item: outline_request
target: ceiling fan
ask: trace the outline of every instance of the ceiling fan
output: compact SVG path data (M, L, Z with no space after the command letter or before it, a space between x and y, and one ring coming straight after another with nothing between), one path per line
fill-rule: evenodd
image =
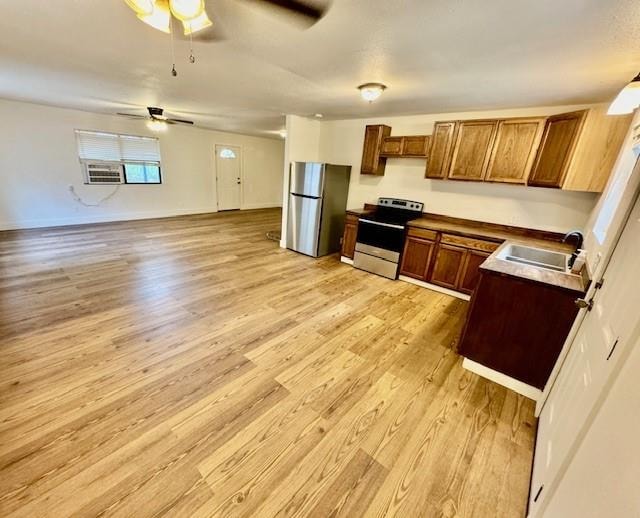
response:
M172 33L173 26L172 22L174 18L181 22L184 35L190 37L212 27L213 24L206 9L205 0L124 0L127 4L136 14L139 19L151 26L166 33ZM304 19L310 26L324 16L326 9L315 6L311 1L297 0L243 0L262 4L296 16ZM202 38L210 40L213 38Z
M166 125L173 124L179 124L194 125L193 121L183 119L171 118L164 115L164 109L159 107L147 107L148 115L144 115L124 113L116 113L118 115L136 119L146 119L151 130L160 131L166 129Z

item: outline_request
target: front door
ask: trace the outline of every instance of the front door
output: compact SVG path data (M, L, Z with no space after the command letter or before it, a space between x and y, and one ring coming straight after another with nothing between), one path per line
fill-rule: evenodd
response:
M216 155L216 171L217 185L218 211L227 210L240 209L241 205L241 190L242 186L241 167L241 149L237 146L230 146L216 145L215 149Z
M640 282L637 274L640 254L640 200L637 200L601 280L601 288L595 291L592 308L585 317L577 333L567 357L540 415L531 488L529 517L543 517L545 504L559 482L574 451L578 448L585 426L593 417L597 409L597 402L621 358L631 345L634 331L640 323Z

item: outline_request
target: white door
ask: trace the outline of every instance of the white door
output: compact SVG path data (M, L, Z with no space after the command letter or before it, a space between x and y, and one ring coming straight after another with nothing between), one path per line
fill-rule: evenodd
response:
M241 164L241 148L237 146L232 146L216 145L215 149L216 155L216 168L217 186L218 210L227 210L240 209L241 205L241 191L242 187Z
M545 502L551 496L579 443L582 438L586 423L592 419L598 407L598 401L613 373L620 367L617 360L630 345L634 330L640 323L640 278L638 274L640 263L640 201L636 200L635 205L628 220L601 280L602 287L595 292L592 308L585 317L540 416L534 461L530 499L529 517L544 517Z

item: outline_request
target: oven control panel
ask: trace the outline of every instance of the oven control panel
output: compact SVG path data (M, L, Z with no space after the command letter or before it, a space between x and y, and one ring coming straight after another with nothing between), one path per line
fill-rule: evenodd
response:
M422 213L423 212L424 204L420 202L401 199L391 198L378 198L378 205L386 207L391 207L401 209L410 210Z

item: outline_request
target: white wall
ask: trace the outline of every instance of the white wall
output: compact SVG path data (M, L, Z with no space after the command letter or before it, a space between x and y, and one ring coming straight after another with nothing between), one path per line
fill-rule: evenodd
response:
M281 205L284 143L280 140L226 133L181 126L171 126L166 132L155 134L149 130L144 122L114 116L12 101L0 100L0 215L0 229L34 227L167 216L194 213L215 212L217 208L214 149L215 144L232 144L241 146L243 155L243 209ZM89 203L96 202L115 190L113 186L84 186L81 167L78 160L74 129L98 130L160 137L163 181L162 185L122 185L114 196L97 207L85 207L73 200L67 188L72 184L82 199Z
M290 163L295 161L308 162L321 161L320 154L320 140L321 126L319 121L305 118L293 115L286 115L286 130L287 134L284 152L284 157L282 191L282 207L283 209L280 246L284 248L286 245L285 241L287 222L287 216L289 192L289 167Z
M380 177L359 174L365 125L370 124L385 124L392 127L391 135L432 134L434 122L441 120L450 120L547 115L585 108L581 106L543 107L489 111L408 116L321 122L320 154L321 161L353 165L348 205L350 209L360 207L366 202L375 202L379 196L390 196L424 201L426 212L497 223L562 232L575 228L583 228L598 198L597 194L500 184L430 180L424 178L425 160L403 158L387 159L385 175Z

